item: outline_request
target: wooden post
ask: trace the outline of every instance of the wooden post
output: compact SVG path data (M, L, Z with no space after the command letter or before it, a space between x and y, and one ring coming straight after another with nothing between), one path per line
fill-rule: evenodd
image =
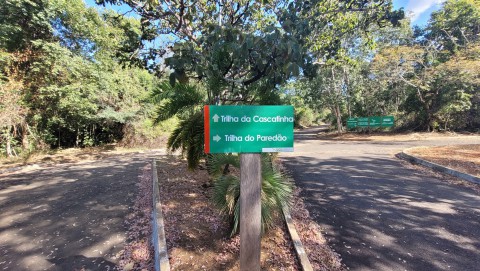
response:
M241 175L240 194L240 271L260 271L261 232L261 157L259 153L242 153L240 156Z

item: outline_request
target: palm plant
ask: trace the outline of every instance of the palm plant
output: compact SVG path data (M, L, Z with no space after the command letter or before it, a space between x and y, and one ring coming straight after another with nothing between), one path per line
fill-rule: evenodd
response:
M226 174L225 169L226 165L230 165L238 169L240 164L238 155L228 154L216 154L208 156L208 169L210 174L215 177L213 201L220 211L228 220L231 226L231 236L238 233L240 221L240 180L236 170ZM261 203L261 218L262 232L274 225L275 217L280 214L283 206L289 204L292 192L292 185L272 163L272 156L268 154L262 154L262 180Z
M203 131L204 127L203 116L203 112L199 111L190 115L186 118L181 120L178 125L169 136L167 143L167 147L171 152L175 152L177 150L181 150L182 155L187 157L188 168L193 170L198 167L200 161L204 154L204 138Z
M180 118L180 122L168 138L167 145L168 150L172 152L180 150L183 156L186 156L189 169L196 169L204 154L203 141L204 141L203 132L204 134L203 113L200 107L204 104L205 94L198 87L190 85L177 83L173 86L167 82L163 82L152 96L152 100L158 103L157 111L155 121L160 122L176 115Z
M157 123L179 114L184 120L199 111L204 102L206 94L199 88L193 85L177 83L172 86L169 82L162 82L159 86L153 93L152 97L152 101L158 104L156 114L155 120Z

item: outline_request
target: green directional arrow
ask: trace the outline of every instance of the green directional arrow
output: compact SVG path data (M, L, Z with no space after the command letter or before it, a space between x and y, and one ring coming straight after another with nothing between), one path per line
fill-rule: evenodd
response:
M213 122L218 122L218 120L220 117L216 114L211 118L215 121Z

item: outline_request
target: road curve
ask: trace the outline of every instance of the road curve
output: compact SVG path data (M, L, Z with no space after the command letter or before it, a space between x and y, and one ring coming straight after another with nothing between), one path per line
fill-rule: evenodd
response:
M406 166L393 155L408 147L424 145L480 144L480 137L459 138L455 137L428 141L416 140L388 142L319 140L315 137L319 129L307 129L296 133L295 152L290 154L284 153L281 157L285 165L302 191L303 198L311 215L322 228L330 244L342 257L343 261L350 270L450 270L469 271L480 270L480 196L477 192L462 186L450 184L431 175Z
M113 270L118 262L118 254L122 248L126 238L125 217L130 211L136 192L136 184L142 167L150 163L156 152L146 152L148 153L126 154L95 161L53 166L22 172L0 175L0 270L30 271L43 270L61 271L66 270Z

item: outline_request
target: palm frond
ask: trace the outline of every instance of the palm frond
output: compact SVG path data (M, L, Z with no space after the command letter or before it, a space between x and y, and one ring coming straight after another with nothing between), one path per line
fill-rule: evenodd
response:
M223 175L215 181L214 187L213 202L215 206L219 209L221 214L225 216L229 221L232 229L231 236L232 236L237 232L239 223L240 209L240 204L239 200L240 194L240 181L237 176L229 175Z
M167 119L177 114L182 113L187 113L187 116L193 114L196 106L202 105L205 99L205 94L198 88L192 85L176 83L174 87L164 81L159 87L162 91L157 92L154 99L158 101L158 106L157 106L155 122L159 122Z
M186 119L180 121L178 125L171 134L167 142L167 147L170 152L173 152L178 150L182 150L182 155L186 155L189 170L190 169L194 169L198 166L200 161L204 154L204 147L203 145L204 141L203 128L204 130L203 117L203 112L199 111L192 115Z
M225 155L215 155L208 158L211 162L209 172L214 175L219 176L214 183L214 194L213 199L214 203L220 210L221 214L225 215L231 226L231 237L239 231L240 213L240 181L238 177L231 175L222 175L222 165L229 163L236 166L239 165L238 156L234 155ZM262 155L262 162L261 211L261 220L262 232L274 225L275 219L281 212L283 205L289 205L293 189L292 185L288 180L272 163L272 156L268 155Z
M239 156L237 155L222 153L218 154L211 154L207 156L208 161L207 166L208 172L211 176L216 177L223 174L224 173L224 169L226 165L230 165L236 167L236 168L240 168L240 163Z

